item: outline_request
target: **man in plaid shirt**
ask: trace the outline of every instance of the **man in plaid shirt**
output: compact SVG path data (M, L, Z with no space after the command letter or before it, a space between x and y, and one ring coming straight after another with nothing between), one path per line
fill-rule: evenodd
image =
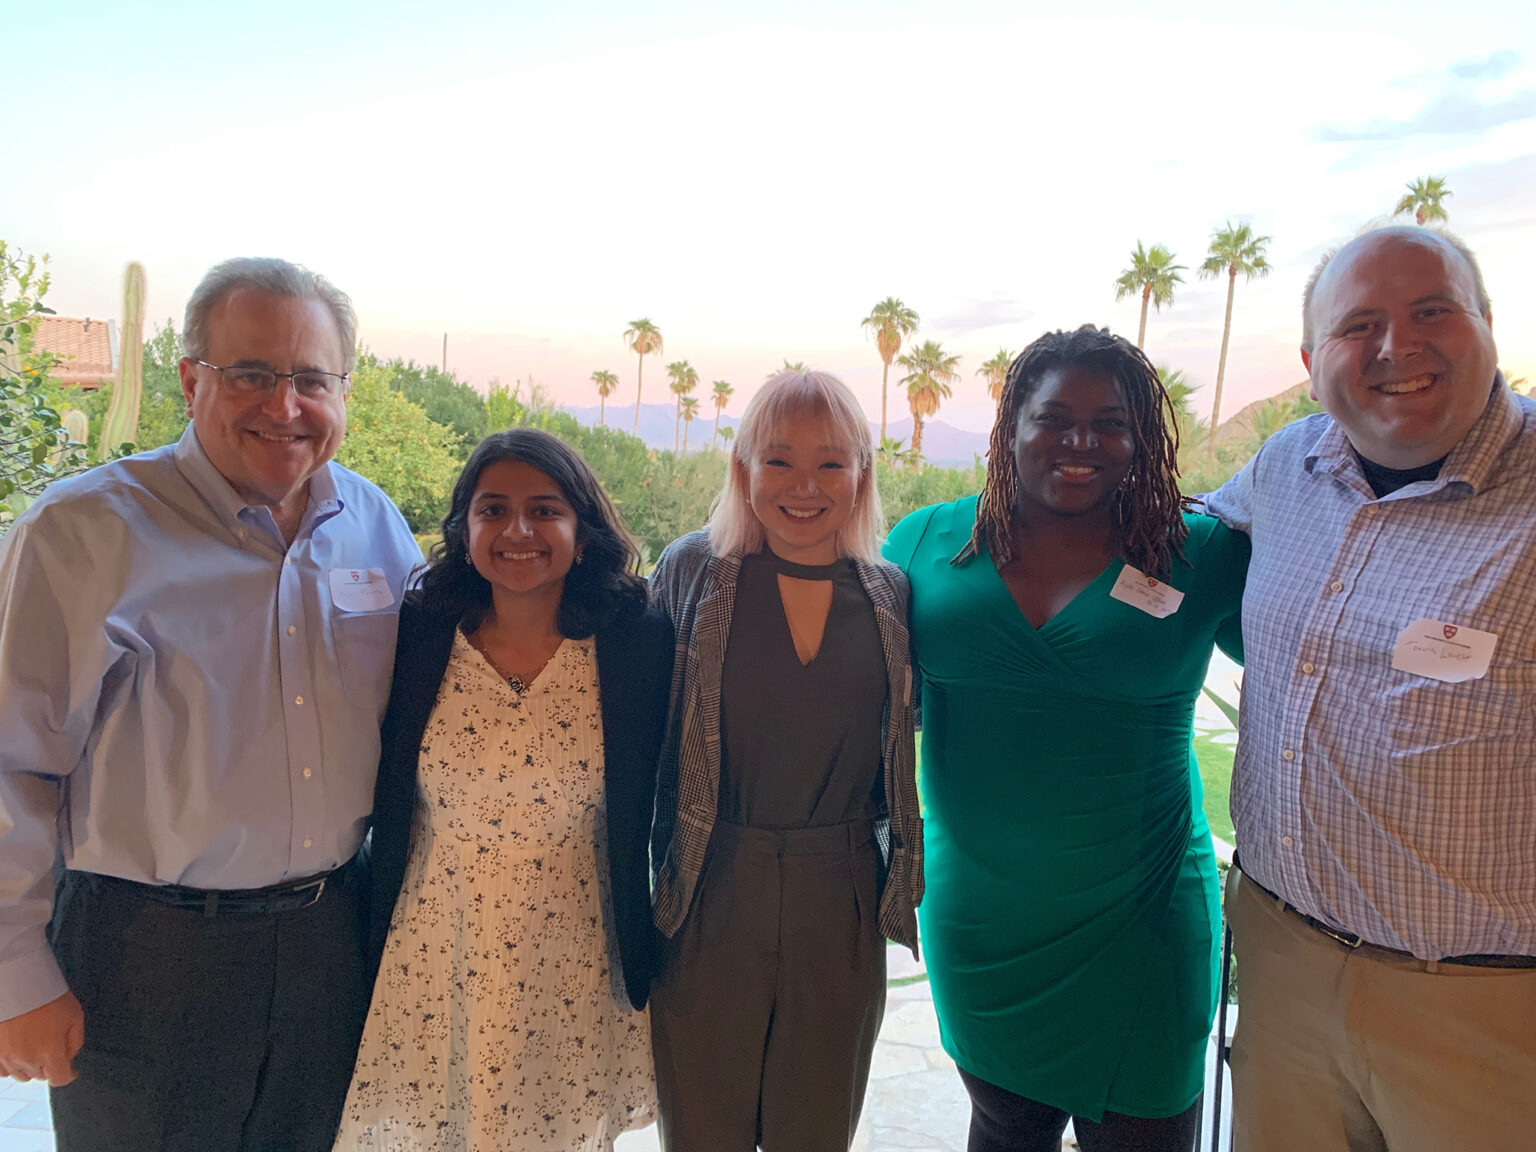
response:
M1243 618L1247 664L1232 802L1240 862L1229 875L1227 908L1241 965L1241 1013L1234 1051L1236 1146L1240 1152L1516 1148L1536 1143L1536 454L1536 404L1513 393L1498 370L1488 297L1474 256L1458 240L1423 227L1370 230L1323 259L1306 287L1302 355L1325 413L1292 424L1271 439L1241 473L1206 501L1209 510L1252 536L1253 552Z

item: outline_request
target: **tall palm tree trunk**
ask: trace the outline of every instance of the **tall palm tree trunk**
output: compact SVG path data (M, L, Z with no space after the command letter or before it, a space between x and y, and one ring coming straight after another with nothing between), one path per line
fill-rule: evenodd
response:
M679 403L675 423L674 451L676 454L679 450L682 423L681 414L681 408Z
M881 416L879 443L883 443L887 433L887 383L889 368L889 361L883 361L882 381Z
M690 422L683 424L682 452L686 455L688 428Z
M637 356L637 394L634 417L633 434L638 436L638 428L643 380L643 352Z
M600 426L605 426L605 408L606 396L600 393Z
M914 414L914 423L913 432L910 444L910 452L914 462L921 455L924 426L923 418Z
M1219 419L1224 380L1224 374L1229 342L1235 285L1236 270L1232 268L1229 272L1229 289L1226 304L1223 337L1219 359L1217 380L1215 387L1208 445L1208 453L1214 457L1216 445L1216 431L1219 424Z
M1148 308L1153 287L1149 284L1143 287L1137 348L1144 348L1144 340L1148 314Z
M711 450L715 449L716 442L718 438L720 417L723 410L718 407L714 423L711 442Z

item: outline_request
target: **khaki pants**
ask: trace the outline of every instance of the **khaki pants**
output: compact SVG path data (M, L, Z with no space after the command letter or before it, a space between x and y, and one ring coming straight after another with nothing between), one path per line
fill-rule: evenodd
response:
M1237 1152L1484 1152L1536 1148L1536 969L1508 969L1447 965L1351 950L1312 929L1232 868L1225 900L1239 963L1240 1012L1232 1059L1234 1082L1234 1146Z

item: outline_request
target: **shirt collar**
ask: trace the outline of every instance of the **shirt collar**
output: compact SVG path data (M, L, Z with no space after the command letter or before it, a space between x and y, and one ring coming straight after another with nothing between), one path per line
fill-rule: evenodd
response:
M190 421L174 449L174 459L183 475L223 523L241 539L244 535L244 519L261 507L245 502L207 456L196 433L195 421ZM343 510L345 505L340 496L331 464L327 462L309 481L308 501L301 529L312 528Z
M1467 486L1473 495L1489 484L1496 463L1508 442L1522 427L1523 417L1516 401L1501 372L1496 372L1488 402L1482 415L1460 442L1451 450L1435 482L1437 488L1456 483ZM1335 474L1348 469L1364 478L1354 450L1341 426L1330 418L1303 458L1303 467L1311 474Z

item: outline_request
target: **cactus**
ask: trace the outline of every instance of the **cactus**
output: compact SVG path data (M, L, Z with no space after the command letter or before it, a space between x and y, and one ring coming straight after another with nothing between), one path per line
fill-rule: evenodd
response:
M143 266L137 262L130 262L125 272L120 367L112 398L103 423L98 450L99 460L110 460L123 444L136 442L143 383L143 308L145 277Z

